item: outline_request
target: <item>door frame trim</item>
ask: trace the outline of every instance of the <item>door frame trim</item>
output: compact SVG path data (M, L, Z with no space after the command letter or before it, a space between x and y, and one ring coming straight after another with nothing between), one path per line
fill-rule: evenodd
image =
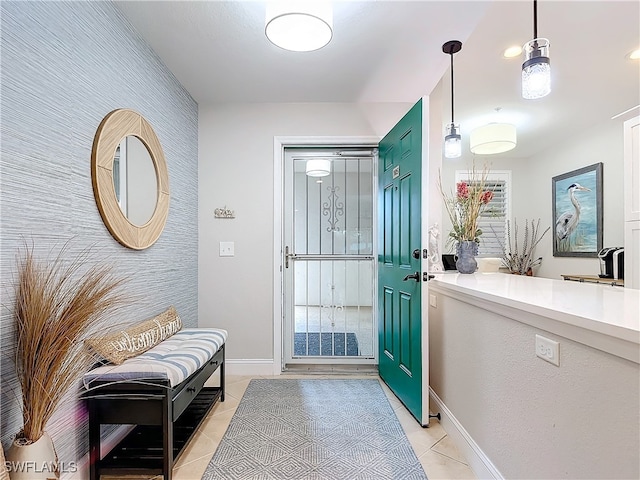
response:
M377 136L274 136L273 150L274 192L273 206L274 218L273 257L273 283L274 287L273 298L273 374L279 376L282 372L283 360L282 356L283 320L283 307L282 303L283 287L283 254L282 250L283 206L283 199L284 148L297 146L304 147L324 147L328 146L345 147L359 146L364 147L377 147L381 137Z

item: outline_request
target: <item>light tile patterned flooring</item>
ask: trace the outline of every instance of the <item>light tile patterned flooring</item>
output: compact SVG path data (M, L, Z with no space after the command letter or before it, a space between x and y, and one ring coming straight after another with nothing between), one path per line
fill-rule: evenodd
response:
M200 480L211 458L223 436L236 409L251 379L258 378L345 378L338 375L285 375L278 377L252 376L226 376L226 395L225 402L217 404L199 428L174 470L174 480ZM443 479L451 480L476 478L464 459L460 454L438 422L434 420L428 428L421 427L385 385L380 382L417 456L430 480ZM371 376L350 376L347 378L371 378ZM211 384L216 385L217 380Z

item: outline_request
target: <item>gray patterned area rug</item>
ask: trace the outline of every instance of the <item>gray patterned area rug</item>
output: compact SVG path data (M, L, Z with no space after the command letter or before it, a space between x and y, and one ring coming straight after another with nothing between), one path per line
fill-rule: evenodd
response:
M305 479L320 480L423 480L427 478L384 392L376 379L355 380L345 379L276 379L251 381L225 433L203 476L202 480L301 480Z

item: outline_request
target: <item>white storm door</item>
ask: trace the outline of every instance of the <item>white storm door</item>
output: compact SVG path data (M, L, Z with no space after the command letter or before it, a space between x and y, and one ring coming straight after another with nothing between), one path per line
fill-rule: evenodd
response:
M283 341L283 361L285 366L296 364L372 364L376 362L377 342L377 328L374 312L375 273L374 250L374 150L354 151L323 148L285 148L285 184L283 230L283 249L285 253L283 302L284 310ZM323 176L311 176L307 174L307 161L322 159L327 166L327 174Z

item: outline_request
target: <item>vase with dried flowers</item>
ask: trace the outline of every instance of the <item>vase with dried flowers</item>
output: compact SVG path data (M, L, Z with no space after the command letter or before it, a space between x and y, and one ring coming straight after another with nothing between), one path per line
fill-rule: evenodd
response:
M479 239L483 232L478 226L478 220L493 197L493 192L486 187L489 170L485 167L480 173L476 170L473 166L467 177L467 181L456 183L456 191L449 194L445 193L440 178L438 184L452 227L448 237L448 243L456 242L456 267L460 273L474 273L477 267L476 257L478 252Z
M63 402L75 398L71 391L78 383L81 377L96 360L84 346L84 339L101 331L105 314L124 304L126 297L121 288L125 280L116 276L110 266L96 266L89 257L89 251L85 250L69 263L62 258L68 247L66 245L51 263L36 260L32 247L25 246L25 251L17 263L17 284L15 294L16 368L21 391L23 426L7 452L7 464L17 466L9 472L12 480L25 479L58 478L57 459L52 440L45 430L48 421Z
M519 241L519 230L516 219L514 219L513 226L513 238L512 235L511 223L507 220L507 246L503 245L499 238L498 238L503 250L502 261L502 265L509 269L510 273L531 276L533 275L533 269L541 264L543 257L536 257L535 252L535 248L545 235L551 229L548 226L540 235L540 218L536 223L533 219L530 224L526 218L523 238Z

